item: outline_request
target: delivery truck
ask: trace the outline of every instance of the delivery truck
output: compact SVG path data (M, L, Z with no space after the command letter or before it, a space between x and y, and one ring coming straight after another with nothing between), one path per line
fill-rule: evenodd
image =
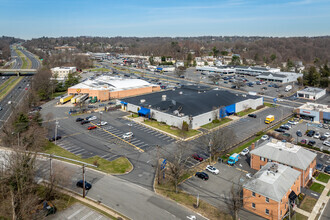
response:
M265 123L268 124L272 123L273 122L275 118L274 115L268 115L265 120Z
M232 166L237 162L239 158L239 154L235 153L231 155L228 160L227 163Z
M60 104L64 104L72 99L74 95L69 95L62 97L60 100Z
M285 92L287 92L291 90L292 89L292 85L287 85L285 89Z

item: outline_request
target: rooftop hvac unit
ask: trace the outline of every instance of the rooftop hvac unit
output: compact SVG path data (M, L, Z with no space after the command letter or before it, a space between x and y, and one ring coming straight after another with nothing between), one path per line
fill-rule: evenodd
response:
M146 100L145 99L141 99L140 102L141 103L145 103Z
M184 93L181 91L178 93L181 95Z
M175 115L178 115L180 113L178 112L180 111L177 110L173 111L174 116Z
M246 97L245 93L244 95L243 93L242 97Z
M166 95L162 95L162 101L166 101L166 97L168 97Z

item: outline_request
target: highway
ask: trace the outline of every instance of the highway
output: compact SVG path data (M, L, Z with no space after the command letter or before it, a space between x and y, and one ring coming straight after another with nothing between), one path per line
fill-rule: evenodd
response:
M32 79L32 76L21 76L21 81L1 100L0 101L0 106L2 109L0 112L0 128L2 128L4 123L5 123L12 113L12 111L23 99L27 93ZM15 69L20 69L22 66L22 60L12 48L11 53L11 54L14 60L14 65L11 67ZM23 50L19 50L24 54L30 59L32 64L32 68L39 68L40 66L40 62L29 52ZM0 84L0 85L6 81L2 80ZM9 101L11 101L11 104L8 104Z

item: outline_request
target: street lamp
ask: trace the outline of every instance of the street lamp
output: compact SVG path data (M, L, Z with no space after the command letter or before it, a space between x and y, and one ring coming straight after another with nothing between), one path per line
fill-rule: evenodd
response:
M55 144L56 146L57 135L57 131L58 127L60 127L58 120L56 118L55 125Z
M103 112L101 111L99 112L100 116L100 123L101 125L102 117Z
M126 125L130 126L129 127L129 132L131 132L131 127L134 126L130 123ZM131 135L130 138L129 142L131 143Z

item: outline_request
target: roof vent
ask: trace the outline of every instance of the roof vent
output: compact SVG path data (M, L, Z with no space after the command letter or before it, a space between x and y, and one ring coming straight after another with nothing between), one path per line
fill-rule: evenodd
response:
M162 101L166 101L166 95L162 95Z
M246 97L245 93L244 95L243 93L242 97Z
M178 93L181 95L184 93L181 91Z
M145 103L146 100L145 99L141 99L140 102L141 103Z

